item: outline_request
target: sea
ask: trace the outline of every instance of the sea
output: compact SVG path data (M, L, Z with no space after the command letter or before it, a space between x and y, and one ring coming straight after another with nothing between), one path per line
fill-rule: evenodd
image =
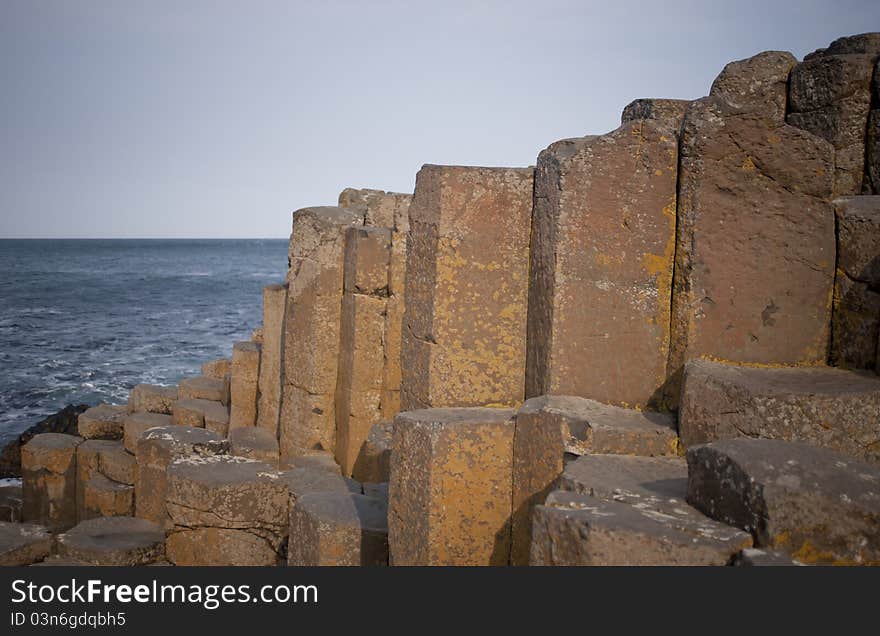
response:
M130 389L139 382L174 385L183 377L197 374L203 361L230 356L234 342L248 339L261 322L263 286L283 281L287 266L287 239L240 240L32 240L0 239L0 444L68 404L125 403Z

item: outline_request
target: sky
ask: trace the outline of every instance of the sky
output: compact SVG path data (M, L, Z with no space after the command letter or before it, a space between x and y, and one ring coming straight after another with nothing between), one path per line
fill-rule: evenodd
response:
M622 107L637 97L697 98L705 94L725 63L771 49L792 51L798 58L840 36L880 29L880 1L729 2L671 1L662 2L529 0L489 1L200 1L0 0L0 238L284 238L290 234L291 212L302 207L333 204L346 186L412 192L418 169L425 163L502 166L533 166L539 151L557 139L607 132L617 127Z

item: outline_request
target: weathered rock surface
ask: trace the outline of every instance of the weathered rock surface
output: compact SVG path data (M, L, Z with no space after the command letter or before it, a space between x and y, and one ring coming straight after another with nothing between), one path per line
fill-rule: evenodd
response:
M516 416L516 431L514 439L512 543L511 564L524 566L528 563L531 540L530 530L533 507L543 502L556 483L563 470L565 456L592 453L630 454L639 455L676 455L678 446L673 417L667 414L639 412L603 404L582 398L569 396L541 396L526 401Z
M174 425L202 428L208 428L208 422L212 423L210 430L220 435L224 435L228 426L230 415L225 405L218 401L203 399L184 399L176 401L172 406L173 420Z
M282 546L288 534L288 491L273 467L265 463L234 456L192 457L178 459L168 468L167 509L174 525L167 539L167 559L176 565L276 565L280 558Z
M282 454L286 457L317 449L333 451L336 442L334 400L338 368L340 333L340 307L342 299L345 232L348 227L363 225L365 208L331 208L305 208L294 213L289 257L288 292L284 345L284 388L279 438Z
M306 494L328 492L358 494L362 492L362 487L360 483L352 479L331 472L322 468L299 467L285 470L280 473L279 479L288 492L291 502L295 502L298 498Z
M514 411L507 409L473 408L420 409L399 414L394 423L390 493L389 540L392 565L506 565L509 559Z
M762 54L738 66L740 78L729 77L712 89L714 95L691 103L683 125L680 153L677 244L672 307L672 331L669 370L672 377L666 391L668 405L676 408L682 366L689 360L706 356L736 362L783 364L823 364L827 353L835 255L833 211L828 200L832 190L834 148L823 139L784 123L779 107L785 104L786 76L795 59L788 54Z
M85 490L91 479L100 475L99 468L99 459L102 452L114 450L122 446L122 441L94 439L88 439L78 445L76 449L76 498L77 522L97 516L102 516L96 507L97 503L93 496L89 502L93 506L88 511L86 507L87 499ZM100 484L99 488L103 489L104 484ZM131 503L131 496L128 501ZM125 512L119 514L129 514Z
M871 82L876 56L860 54L832 55L818 54L795 66L791 73L789 87L789 111L786 122L808 131L826 140L835 147L835 169L833 193L837 196L857 195L861 192L864 176L867 122L871 106Z
M37 434L46 433L59 433L73 435L78 435L77 422L79 415L90 407L89 405L69 405L59 411L27 429L0 449L0 478L15 477L21 477L21 447Z
M748 548L739 553L733 560L732 565L737 566L799 566L803 564L793 559L787 554L781 551L769 550L764 550L756 548Z
M138 467L135 489L136 516L161 524L167 524L169 520L165 505L167 482L166 472L171 464L177 459L194 455L204 457L225 453L228 448L227 443L217 435L204 429L184 426L173 426L147 430L138 441L136 456Z
M344 278L341 320L340 354L335 402L336 426L336 441L335 454L344 474L350 475L372 425L381 419L381 404L382 382L385 363L385 331L389 268L391 253L391 230L386 228L351 227L347 230L344 263Z
M143 412L147 412L165 414L171 415L172 404L178 399L178 391L177 387L169 387L145 384L138 384L131 390L128 401L128 409L130 413Z
M331 453L321 452L313 452L308 454L294 457L282 458L279 465L282 470L287 470L297 468L306 468L318 470L324 470L340 476L342 470Z
M151 428L171 426L174 422L170 415L146 412L138 412L130 415L123 420L124 434L124 448L130 453L135 454L137 447L137 442L144 433Z
M181 380L178 386L178 400L187 400L200 399L228 403L228 398L225 392L225 384L223 378L214 378L202 375Z
M100 452L98 456L98 471L109 479L123 484L134 485L136 476L137 466L135 457L125 449L121 443L117 444Z
M288 565L297 566L380 566L388 564L388 540L387 507L382 500L358 494L325 492L302 495L292 506L290 513L290 540L288 550Z
M874 70L872 106L868 121L866 145L866 174L864 190L875 195L880 194L880 73L877 69L880 65L879 60Z
M223 380L226 375L231 372L231 360L226 358L221 358L206 362L201 366L202 375L211 378Z
M59 556L93 565L116 566L131 566L148 564L163 558L165 534L162 528L155 523L141 519L117 516L92 519L82 522L70 530L58 536Z
M134 515L134 486L113 481L102 474L95 472L81 487L82 498L77 501L80 511L79 521L100 517L129 516Z
M880 468L828 450L796 442L743 438L716 442L689 449L687 455L689 473L687 496L689 502L711 517L747 530L754 534L756 546L782 549L803 563L880 564Z
M535 508L531 565L637 565L641 566L654 565L726 565L739 550L750 545L751 541L745 533L740 533L744 540L737 545L732 541L719 540L710 534L691 532L669 523L663 514L624 503L563 491L553 491L545 504Z
M401 405L404 410L449 406L514 406L522 401L528 292L528 254L534 170L425 165L417 175L415 193L409 212L410 225L407 248L406 298L401 357L402 376Z
M258 387L261 352L261 344L251 341L234 343L231 376L231 402L229 420L229 429L244 426L255 426L257 418L257 410L259 398Z
M765 368L730 365L708 361L692 361L686 368L679 419L679 426L682 442L686 447L722 439L741 437L753 437L806 442L831 449L869 461L880 462L880 379L873 374L863 374L829 367L815 368Z
M259 396L256 425L269 431L277 439L279 422L283 379L282 374L282 363L284 328L284 320L287 298L287 285L269 285L263 288L262 296L263 304L263 338L261 352L258 387Z
M278 442L273 433L266 428L254 427L240 427L232 429L229 433L230 454L241 457L262 461L274 467L278 465L279 459L279 449Z
M862 369L873 368L877 365L876 345L880 334L880 196L857 196L838 199L834 201L837 224L837 274L835 282L832 335L831 362L837 366Z
M126 406L118 406L107 404L101 404L87 410L78 416L78 434L85 439L101 439L114 440L123 438L123 421L128 411Z
M56 433L45 433L34 436L22 449L23 506L22 515L24 521L37 523L45 526L52 532L62 531L76 524L76 450L78 445L84 441L81 437Z
M23 489L21 485L7 485L5 486L0 486L0 521L9 522L22 522Z
M690 102L690 100L653 98L640 98L633 101L623 109L621 117L621 125L638 120L667 120L673 123L676 129L680 128L685 112Z
M379 422L371 427L366 439L361 448L353 469L352 476L359 481L372 483L389 481L390 477L391 455L393 428L393 422Z
M539 155L535 181L535 209L532 223L526 397L548 394L580 395L608 403L635 408L660 405L667 369L671 293L675 240L675 221L678 126L662 120L635 120L606 135L556 142Z
M23 566L32 564L42 560L50 554L54 540L45 527L39 525L27 523L13 523L5 521L0 521L0 566Z

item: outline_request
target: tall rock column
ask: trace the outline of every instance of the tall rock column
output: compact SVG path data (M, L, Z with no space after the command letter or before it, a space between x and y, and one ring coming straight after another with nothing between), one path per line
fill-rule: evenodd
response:
M633 119L609 134L555 142L539 155L536 173L531 249L526 397L548 394L578 395L617 405L642 408L657 405L666 376L674 248L678 128L680 120L674 116L668 119Z
M234 344L231 368L231 382L230 386L231 400L229 419L229 429L256 425L258 401L258 382L260 369L261 345L252 341L243 341Z
M257 414L257 427L268 429L277 439L281 404L284 323L287 297L287 285L270 285L263 288L263 340L261 351L258 386L259 398Z
M401 403L402 410L442 406L514 406L523 400L529 241L533 183L533 169L482 168L426 165L418 172L414 197L409 212L406 276L406 307L403 325Z
M334 451L336 438L334 404L340 341L340 312L343 290L343 271L345 232L349 227L364 225L365 208L318 207L301 209L294 213L289 255L287 310L285 324L283 365L284 383L279 433L281 457L296 456L315 449Z
M352 227L347 229L344 264L344 280L341 319L340 355L336 389L335 413L336 419L336 458L344 475L350 476L372 425L381 420L380 406L385 348L385 316L388 293L388 271L391 249L391 230L387 228Z
M680 148L679 189L669 371L673 379L667 390L668 404L677 407L682 365L687 361L702 357L757 364L823 364L827 357L835 257L834 218L830 203L834 170L834 150L828 142L784 122L788 73L797 61L788 53L768 52L728 65L714 82L709 97L693 102L685 115Z

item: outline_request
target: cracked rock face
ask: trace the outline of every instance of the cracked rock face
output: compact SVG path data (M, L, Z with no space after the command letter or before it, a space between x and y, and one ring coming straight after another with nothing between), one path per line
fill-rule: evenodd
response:
M688 450L688 501L714 519L740 527L752 533L757 546L784 550L803 563L880 564L880 468L825 449L794 442L743 438L716 442Z
M405 410L452 406L515 406L522 402L528 292L529 242L534 170L426 165L418 172L413 200L409 209L410 227L407 246L406 281L406 311L404 316L401 357L401 408Z
M244 427L252 427L256 424L258 400L259 399L258 388L261 353L262 348L261 344L251 341L234 343L230 380L230 392L231 398L229 418L229 428Z
M21 566L33 564L47 557L51 552L54 540L45 527L35 524L0 521L0 566Z
M535 508L532 551L530 565L561 565L565 566L588 565L726 565L737 552L751 544L751 540L746 533L739 533L741 540L720 540L711 535L674 525L655 511L612 500L604 500L587 495L556 490L548 498L545 504Z
M764 368L730 365L701 360L690 362L686 369L679 418L679 429L682 441L686 447L727 438L751 437L805 442L837 451L863 460L880 463L880 378L870 373L861 373L828 367L810 368Z
M58 536L59 553L61 557L92 565L117 566L131 566L148 564L163 558L165 534L160 525L146 520L130 517L117 516L92 519L82 522L70 530Z
M172 411L172 405L178 398L178 391L177 387L169 387L145 384L138 384L131 390L128 401L128 409L130 413L145 412L164 414L170 415Z
M80 436L86 439L101 439L110 440L121 439L123 435L123 420L127 413L127 407L101 404L87 410L78 417L77 427Z
M24 521L37 523L47 526L51 532L63 531L77 523L76 499L76 449L83 441L82 437L53 433L35 435L21 450L23 498L22 516Z
M880 196L859 196L836 199L834 205L837 221L837 241L838 255L837 274L835 282L831 361L837 366L861 369L872 369L877 365L876 345L880 336Z
M752 85L746 78L726 83L725 90L690 104L682 131L675 267L673 287L670 381L666 393L669 406L677 406L681 369L688 360L707 357L736 362L788 364L824 364L828 345L835 258L834 216L829 202L834 171L834 149L827 141L785 123L775 107L784 102L786 67L767 60L779 81L769 81L766 70L755 64L741 67L753 73L761 91L738 96L736 92Z
M390 489L389 540L392 565L506 565L509 561L514 410L505 409L473 408L420 409L399 414L394 423Z
M285 307L287 300L287 286L275 284L264 287L262 292L263 312L263 338L260 361L258 388L259 397L256 426L268 430L277 440L279 423L282 385L282 373L281 369L283 348Z
M275 565L280 558L282 547L288 533L288 491L274 467L262 462L234 456L190 457L179 458L169 467L166 506L173 525L167 541L167 559L177 565Z
M372 426L363 445L360 450L355 463L352 476L361 482L370 483L387 482L390 478L391 454L393 427L393 422L380 422Z
M136 453L138 441L146 431L152 428L172 426L174 423L171 415L165 414L145 412L137 412L126 417L123 422L124 432L123 438L125 450L132 454ZM169 407L169 414L170 412L173 407Z

